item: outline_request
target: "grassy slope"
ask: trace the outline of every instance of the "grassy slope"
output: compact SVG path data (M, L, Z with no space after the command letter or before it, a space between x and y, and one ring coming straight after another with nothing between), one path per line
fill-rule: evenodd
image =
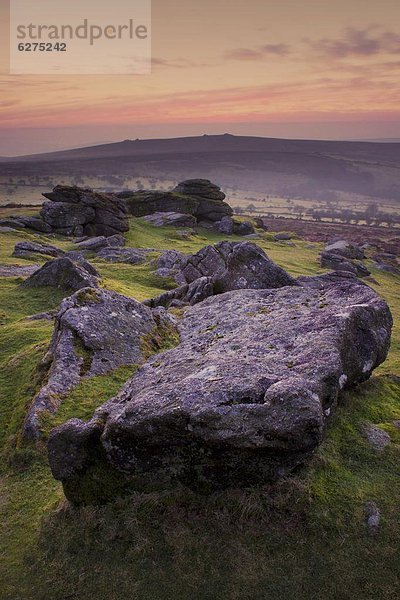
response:
M374 378L342 399L342 406L333 418L325 440L309 467L278 486L259 490L229 491L205 499L179 489L175 494L136 495L99 508L72 509L61 503L62 488L50 475L43 449L22 448L18 436L26 407L38 383L35 369L50 337L53 325L46 321L26 321L25 316L56 307L62 297L53 290L20 291L17 279L1 279L0 338L0 444L4 465L0 477L0 581L0 598L16 600L78 599L131 600L203 599L348 598L397 598L400 560L398 552L400 489L399 468L400 432L392 422L400 418L400 383L387 374L400 372L400 335L399 280L394 276L374 271L375 286L390 304L396 321L390 356ZM72 393L55 418L48 420L48 427L74 416L87 418L98 405L115 393L133 370L125 366L110 375L83 381ZM142 299L156 294L172 283L155 277L150 266L113 265L97 262L106 287ZM154 228L136 219L128 235L128 245L158 249L173 248L190 253L220 238L207 231L189 241L178 240L173 230ZM260 244L270 256L294 275L319 273L317 261L318 247L310 248L300 240L294 247L272 241L272 236L265 234ZM381 425L392 437L392 445L381 455L376 455L360 436L360 425L365 419ZM364 506L367 500L374 500L383 512L379 534L371 536L365 528ZM27 237L26 233L0 235L0 263L17 263L10 255L14 244ZM68 249L70 241L53 240L56 244Z

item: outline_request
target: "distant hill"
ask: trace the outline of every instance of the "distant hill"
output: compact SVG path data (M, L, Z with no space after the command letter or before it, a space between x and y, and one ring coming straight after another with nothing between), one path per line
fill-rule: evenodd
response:
M390 198L400 200L400 142L357 142L298 140L236 136L226 134L167 139L131 140L43 154L12 158L1 161L0 175L16 176L95 175L127 175L137 177L151 177L169 179L178 181L190 177L203 177L211 179L223 187L235 188L269 194L278 194L290 197L304 197L324 199L334 196L336 192L344 192L376 198Z
M400 142L392 142L385 140L366 142L357 141L353 142L306 140L296 140L271 138L236 136L228 134L222 135L209 135L190 137L164 139L134 140L129 140L48 153L31 155L5 159L10 161L31 161L66 160L129 156L145 156L159 154L173 154L185 152L193 153L228 152L263 152L327 154L336 154L340 156L386 158L390 160L393 152L397 153L396 160L400 161ZM387 147L388 143L393 143L395 147ZM385 142L385 147L380 146Z

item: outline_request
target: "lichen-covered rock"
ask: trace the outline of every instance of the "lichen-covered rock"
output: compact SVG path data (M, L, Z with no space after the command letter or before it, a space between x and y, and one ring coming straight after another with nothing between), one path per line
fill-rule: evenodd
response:
M37 265L19 266L21 265L0 264L0 277L27 277L31 275L41 268L41 265L35 264Z
M278 233L274 235L274 240L277 241L288 241L292 239L293 235L289 233L285 232L281 232L283 233Z
M16 228L14 226L2 225L0 220L0 233L20 233L20 231Z
M400 275L400 267L397 267L392 264L388 264L383 262L375 262L376 263L373 263L374 268L375 268L381 271L390 273L396 275Z
M386 447L391 443L391 439L389 434L384 430L377 426L371 423L367 422L362 425L361 431L363 435L371 447L378 453L382 453Z
M226 196L221 190L220 187L214 184L210 181L206 179L191 179L180 182L174 189L175 192L180 194L219 201L223 201Z
M40 213L43 221L49 225L52 231L65 235L109 236L128 231L129 227L126 212L126 206L123 200L116 198L115 195L95 192L89 189L67 186L56 186L52 192L43 194L51 202L45 202Z
M57 247L52 245L34 242L26 241L16 243L12 256L20 258L32 259L38 254L54 257L60 257L64 255L64 251Z
M132 191L127 196L127 192L115 195L124 201L127 207L128 213L136 217L142 217L159 212L173 212L194 215L199 202L195 199L171 192L155 190L141 190L136 192Z
M214 288L218 294L233 290L240 289L254 289L277 288L285 286L296 285L295 281L289 274L270 259L260 247L253 243L249 242L241 242L241 243L220 247L225 258L225 266L223 270L216 273L214 277ZM219 248L220 244L215 247Z
M258 484L284 476L308 458L321 441L326 422L336 408L340 390L366 380L374 368L385 360L389 346L392 321L388 306L372 289L353 277L309 277L303 286L291 286L270 290L239 290L209 298L186 311L179 325L181 344L175 348L149 359L127 383L119 394L96 411L92 420L87 424L75 419L52 431L49 443L49 457L53 475L62 481L66 495L73 502L99 502L129 490L145 490L183 484L197 490L208 491L228 487Z
M327 268L332 269L336 271L347 271L359 277L366 277L371 274L367 267L359 261L352 261L351 259L347 259L340 255L336 254L327 251L323 251L320 256L320 262L321 266Z
M155 226L159 227L163 226L186 227L192 227L196 226L197 222L196 218L192 215L183 213L171 212L157 212L150 215L144 217L147 222Z
M181 268L185 263L188 257L188 255L178 251L174 250L164 250L161 254L157 260L156 263L157 268L156 275L163 277L173 277L179 283L184 283L185 281L182 277L180 272Z
M33 401L25 420L24 433L26 438L38 438L40 434L40 417L43 411L56 412L64 397L84 377L104 374L122 365L141 364L145 359L149 342L144 337L154 335L155 344L157 334L160 335L166 327L173 327L173 320L161 309L153 311L135 300L113 292L94 288L84 288L63 301L56 318L55 328L50 346L41 366L41 371L48 371L47 381Z
M105 247L98 252L96 256L100 259L113 263L117 263L140 264L146 261L146 257L149 252L151 252L151 249L128 248L112 247Z
M325 251L331 254L335 254L349 259L358 259L360 260L365 258L364 252L362 248L345 240L339 240L329 244L325 247Z
M242 221L244 222L234 222L234 234L243 236L247 236L254 235L255 233L255 229L251 222L247 221Z
M11 218L12 217L8 217L6 218L0 219L0 225L3 229L6 228L13 230L17 230L21 229L21 230L25 228L25 226L22 222L17 219Z
M73 292L85 287L98 287L100 276L94 267L86 261L75 262L66 256L54 259L47 262L20 285L25 288L34 287L41 287L52 286L69 292Z
M219 221L226 215L230 216L233 212L230 206L224 202L225 196L219 187L206 180L188 180L180 183L171 193L157 190L119 193L116 197L125 202L128 212L134 216L141 217L160 212L169 212L189 214L194 216L198 222L204 221L208 223Z
M27 228L43 233L51 233L52 229L51 226L46 223L41 219L37 217L31 216L14 215L7 218L8 223L12 225L13 227L18 229ZM0 223L5 221L3 219Z
M215 223L215 228L219 233L227 235L231 235L233 234L242 236L246 236L254 234L255 232L254 226L248 221L242 222L235 221L232 217L224 216L219 222Z
M121 247L125 246L126 241L123 235L117 234L109 237L99 236L82 240L76 243L76 248L81 251L86 251L95 253L107 247Z
M379 270L390 273L400 275L400 263L396 254L385 252L379 252L381 253L376 253L372 256L373 262L374 260L373 266Z
M225 216L218 222L215 225L216 230L220 233L226 235L232 235L234 230L234 222L232 218L228 216Z
M41 214L44 220L51 226L52 230L58 231L59 229L62 234L65 229L71 228L75 229L76 226L82 226L94 220L95 216L95 210L90 206L83 206L80 204L75 204L63 202L45 202L41 210Z
M283 269L270 260L263 250L253 243L247 242L234 243L230 242L221 242L213 246L206 246L194 255L189 256L182 262L178 272L175 276L176 281L182 284L178 288L167 292L149 301L149 306L168 306L177 302L193 304L204 299L206 293L210 295L222 293L237 289L253 289L276 288L291 285L296 285L296 281ZM189 285L201 279L202 281L198 287Z
M166 308L173 307L182 307L187 304L193 305L204 300L215 293L212 277L201 277L189 283L185 283L174 289L163 293L156 297L145 301L144 304L153 307L161 306Z

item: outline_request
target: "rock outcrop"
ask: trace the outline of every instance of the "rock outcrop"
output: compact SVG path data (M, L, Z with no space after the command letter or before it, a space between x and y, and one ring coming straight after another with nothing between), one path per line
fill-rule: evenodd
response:
M167 212L188 214L194 216L197 222L205 221L210 223L219 221L225 216L231 216L233 212L230 206L224 202L225 196L219 187L204 179L195 179L182 182L170 192L159 191L155 190L149 191L123 192L115 196L125 202L128 212L134 216L139 217L161 212Z
M66 394L74 388L81 378L104 374L122 365L140 364L145 360L147 349L153 335L155 345L164 328L173 326L173 321L164 310L152 311L139 302L114 292L93 288L84 288L63 301L56 318L55 328L50 346L41 366L41 371L47 371L47 382L35 397L25 420L24 433L26 438L37 439L40 435L40 417L44 411L55 413Z
M340 390L366 380L374 368L384 361L389 348L392 320L388 306L373 290L355 278L345 273L303 278L302 285L270 289L241 289L212 297L186 310L179 324L181 343L175 348L149 359L127 383L118 395L99 408L88 423L73 419L52 432L48 445L50 465L55 478L62 481L66 495L73 503L102 502L131 490L147 490L165 488L180 484L205 492L223 488L259 484L284 476L307 459L322 440L325 424L336 407Z
M192 215L183 213L169 212L157 212L150 215L144 217L147 222L155 226L159 227L163 226L184 227L192 227L196 226L197 222L196 218Z
M67 186L56 186L52 192L43 194L51 202L45 202L40 213L43 221L56 233L68 236L110 236L128 231L129 227L127 218L125 202L110 194L98 193L89 189Z
M49 286L58 288L70 293L86 287L98 287L100 275L92 265L85 260L76 262L67 257L62 257L51 260L45 263L41 268L37 270L27 279L23 282L22 287L28 288L43 287Z
M296 285L296 281L285 271L271 260L260 247L250 242L221 242L213 246L206 246L194 255L188 257L181 264L175 278L182 285L174 290L169 291L154 299L148 301L150 306L162 306L179 305L183 303L193 304L202 300L209 295L218 294L237 289L255 289L276 288L285 286Z

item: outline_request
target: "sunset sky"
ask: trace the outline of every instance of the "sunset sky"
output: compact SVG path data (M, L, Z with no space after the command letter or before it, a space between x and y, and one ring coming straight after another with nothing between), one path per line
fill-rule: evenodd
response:
M16 155L129 138L166 137L226 132L262 136L334 139L367 139L400 137L400 2L396 0L228 0L153 0L152 40L153 50L153 69L151 75L113 76L12 76L8 74L7 1L1 0L2 46L0 79L0 155Z

